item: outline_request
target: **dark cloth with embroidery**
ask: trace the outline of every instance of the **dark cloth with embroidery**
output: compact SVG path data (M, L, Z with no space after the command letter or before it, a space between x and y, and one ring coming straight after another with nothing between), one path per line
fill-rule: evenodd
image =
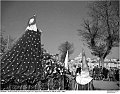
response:
M30 75L33 74L34 74L38 75L42 73L42 69L41 56L41 42L40 35L41 37L41 32L37 31L35 31L27 30L18 40L14 46L13 46L11 50L10 50L2 57L1 62L2 62L1 65L1 70L2 80L6 80L7 82L12 78L17 76L15 75L19 75L21 79L25 80L29 78L29 79L33 79L35 77Z

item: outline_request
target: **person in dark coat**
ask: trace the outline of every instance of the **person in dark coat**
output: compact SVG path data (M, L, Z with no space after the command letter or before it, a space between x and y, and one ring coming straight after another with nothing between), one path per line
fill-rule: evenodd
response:
M119 69L116 70L115 78L118 82L119 80Z
M80 75L81 71L81 67L79 65L78 68L76 70L76 74L79 73Z
M107 70L104 66L103 69L103 74L105 79L107 79L108 71L109 73L108 68Z
M98 68L98 64L96 67L94 67L93 71L94 75L94 79L99 79L100 71L99 66Z

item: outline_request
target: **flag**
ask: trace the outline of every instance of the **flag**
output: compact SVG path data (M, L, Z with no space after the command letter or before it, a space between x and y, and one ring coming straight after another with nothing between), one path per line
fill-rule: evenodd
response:
M65 64L65 68L68 69L68 51L67 51L64 63Z

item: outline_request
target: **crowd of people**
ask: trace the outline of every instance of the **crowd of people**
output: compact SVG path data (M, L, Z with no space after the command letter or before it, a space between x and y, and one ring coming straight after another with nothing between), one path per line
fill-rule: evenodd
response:
M92 73L92 77L96 80L102 80L115 81L119 81L119 69L115 67L110 67L110 69L108 69L104 67L100 66L99 68L98 65L94 67L91 73Z
M46 60L46 64L53 64L49 66L53 68L48 68L51 69L52 69L52 73L49 74L47 71L47 74L44 76L47 78L40 80L37 78L34 79L34 81L29 81L28 79L20 83L21 82L17 81L21 79L11 79L11 81L9 81L9 83L2 84L2 90L72 90L74 86L75 89L75 84L73 87L72 85L76 83L75 78L69 70L65 70L64 68L65 67L63 67L56 63L58 62L54 62L54 60L49 59L51 60ZM119 81L119 70L118 68L114 68L110 67L110 69L108 69L104 67L100 66L100 68L98 65L96 66L90 71L91 77L95 80L102 80L115 81ZM81 66L79 66L76 70L76 75L81 73ZM63 70L64 69L64 70L65 71L61 71ZM44 72L46 73L45 70ZM50 69L49 71L51 71ZM66 75L67 74L69 75Z

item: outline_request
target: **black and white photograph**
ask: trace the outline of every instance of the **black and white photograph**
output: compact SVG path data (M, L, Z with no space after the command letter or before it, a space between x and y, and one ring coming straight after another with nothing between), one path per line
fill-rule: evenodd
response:
M119 15L119 7L120 3L119 0L76 0L78 1L70 0L63 0L59 1L55 0L41 0L37 1L31 0L21 1L13 0L1 0L1 17L0 40L0 91L28 91L32 90L33 91L44 92L46 91L51 92L60 91L58 92L86 91L108 91L119 92L120 86L120 77L119 79L120 71L120 66L119 47L120 43L119 30L119 23L120 19Z

